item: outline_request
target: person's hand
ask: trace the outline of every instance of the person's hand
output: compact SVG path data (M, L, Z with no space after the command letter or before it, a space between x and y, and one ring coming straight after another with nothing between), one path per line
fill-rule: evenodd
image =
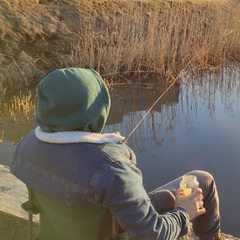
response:
M176 196L175 207L181 207L186 210L190 217L190 219L192 219L196 217L205 213L206 211L204 207L203 206L203 198L202 191L199 187L196 191L191 194L187 196L185 196L181 195L180 189L176 191L175 198Z

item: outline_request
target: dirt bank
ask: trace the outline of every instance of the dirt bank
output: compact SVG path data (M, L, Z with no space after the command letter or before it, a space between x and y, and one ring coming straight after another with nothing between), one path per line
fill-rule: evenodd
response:
M200 49L195 55L195 60L204 65L219 65L218 58L228 58L233 61L240 59L240 51L228 49L225 52L226 46L230 46L233 39L239 47L239 14L239 1L217 1L123 1L86 0L82 1L72 0L30 0L26 1L12 0L1 0L0 5L0 88L1 92L22 86L27 86L31 83L40 79L54 69L71 66L94 68L107 77L112 76L112 73L147 72L154 72L174 74L174 68L185 65L192 57L183 52L183 43L189 53L194 51L189 48L194 45L193 49ZM189 42L192 38L191 33L195 28L198 33L205 34L211 32L211 36L215 34L219 36L213 40L206 42L209 36L204 37L204 41L201 40L203 35L195 41ZM214 33L217 27L213 24L223 25L225 21L232 26L226 26ZM172 37L178 30L181 37ZM173 27L182 20L181 26ZM189 23L194 27L189 31ZM175 16L184 17L179 20ZM161 24L167 19L168 23ZM199 23L194 21L199 18ZM219 45L220 51L216 50ZM139 40L145 38L144 42ZM193 31L193 35L198 35ZM123 21L127 19L128 23Z

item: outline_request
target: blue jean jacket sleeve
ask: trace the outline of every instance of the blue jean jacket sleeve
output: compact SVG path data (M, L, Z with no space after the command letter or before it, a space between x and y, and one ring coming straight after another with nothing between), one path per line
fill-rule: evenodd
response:
M120 161L110 163L102 170L95 182L93 187L94 189L94 198L95 202L109 208L113 215L124 230L134 239L139 239L150 240L157 239L172 240L177 238L186 234L188 230L188 221L189 223L188 214L182 209L174 209L171 211L164 214L158 214L151 202L151 201L143 186L142 179L142 175L139 169L135 165L128 162Z

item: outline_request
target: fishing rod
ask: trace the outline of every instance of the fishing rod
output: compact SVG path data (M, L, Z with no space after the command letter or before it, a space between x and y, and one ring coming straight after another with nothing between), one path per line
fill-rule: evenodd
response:
M198 52L184 67L176 77L172 76L169 76L167 80L172 77L174 79L171 83L166 89L157 99L150 107L143 117L140 120L133 129L128 136L124 141L124 143L127 143L129 139L133 134L139 126L151 111L154 107L162 98L172 87L180 77L182 74L187 68L190 64L199 54Z

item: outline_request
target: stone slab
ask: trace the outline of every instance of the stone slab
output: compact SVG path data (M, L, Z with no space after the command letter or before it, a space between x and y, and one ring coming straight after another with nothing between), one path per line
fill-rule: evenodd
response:
M21 204L27 201L28 194L27 190L26 185L9 172L9 167L4 165L0 165L0 211L25 219L28 219L28 214L21 208ZM38 216L34 216L33 218L35 222L38 222L39 220Z

